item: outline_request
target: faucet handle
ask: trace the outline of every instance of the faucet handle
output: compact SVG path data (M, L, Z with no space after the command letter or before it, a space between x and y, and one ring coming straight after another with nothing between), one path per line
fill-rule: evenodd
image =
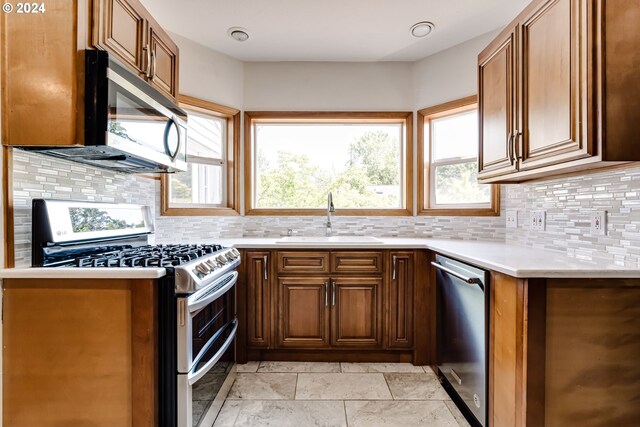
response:
M293 230L292 228L288 228L287 231L287 236L291 237L293 234Z

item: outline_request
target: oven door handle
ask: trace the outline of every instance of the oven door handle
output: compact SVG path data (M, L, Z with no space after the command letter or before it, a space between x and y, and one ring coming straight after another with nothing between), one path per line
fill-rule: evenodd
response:
M233 328L229 336L225 341L221 347L215 354L202 368L197 371L189 373L187 378L189 385L193 385L195 383L200 379L219 361L222 356L232 343L235 338L238 326L238 322L235 318L232 323L228 325L233 325ZM196 364L198 360L194 360L194 365ZM210 342L215 341L215 336ZM210 346L208 344L205 349ZM204 351L201 353L204 354Z
M190 313L196 312L221 296L231 289L237 281L238 275L238 271L232 271L215 282L188 298L187 303L188 309ZM211 289L214 288L219 284L225 280L229 280L226 284L220 288L212 292Z

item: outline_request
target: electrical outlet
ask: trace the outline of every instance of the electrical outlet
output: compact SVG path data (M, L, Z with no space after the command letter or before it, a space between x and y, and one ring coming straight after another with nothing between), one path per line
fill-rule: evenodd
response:
M591 224L590 229L592 235L606 235L607 225L607 211L596 211L591 214L591 218L590 222Z
M517 228L518 226L518 211L516 210L507 210L506 213L506 227L509 228Z
M544 231L546 227L546 211L542 210L534 210L530 212L530 216L529 220L530 224L530 229L538 231Z

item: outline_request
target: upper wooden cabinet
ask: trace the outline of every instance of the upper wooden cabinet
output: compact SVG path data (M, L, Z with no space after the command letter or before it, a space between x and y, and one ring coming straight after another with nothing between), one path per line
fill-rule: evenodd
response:
M63 146L84 144L85 66L84 49L98 48L106 50L128 67L166 95L174 98L178 93L178 48L137 0L78 0L47 3L45 13L37 14L0 13L0 50L3 56L2 66L2 144L17 146Z
M512 29L494 41L491 46L480 55L478 72L479 80L479 99L480 131L481 146L479 152L479 167L482 174L500 175L517 170L513 148L514 133L517 127L517 113L515 104L517 96L516 73L516 63L517 29Z
M478 57L480 133L479 182L516 182L548 176L612 165L616 162L640 160L640 152L633 147L635 138L634 125L640 115L640 86L635 82L640 64L640 56L631 54L640 42L640 30L623 17L640 16L640 2L633 0L613 3L596 0L537 0L531 3Z
M94 13L93 44L114 54L124 63L155 87L174 99L178 93L178 49L176 45L147 11L137 0L97 0L94 6Z

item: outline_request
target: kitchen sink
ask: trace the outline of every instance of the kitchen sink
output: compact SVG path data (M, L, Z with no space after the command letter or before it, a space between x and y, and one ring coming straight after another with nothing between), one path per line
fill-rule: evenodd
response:
M379 244L383 242L380 239L369 236L287 236L289 237L284 237L276 241L276 243L285 244L325 244L338 245L342 244L346 245L361 244Z

